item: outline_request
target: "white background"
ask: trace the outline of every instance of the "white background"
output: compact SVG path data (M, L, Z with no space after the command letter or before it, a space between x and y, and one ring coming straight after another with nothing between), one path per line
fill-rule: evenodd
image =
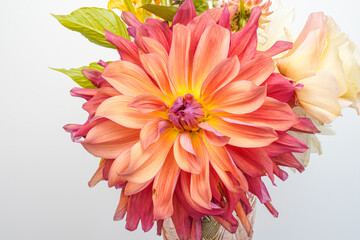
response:
M140 230L129 232L124 229L124 221L114 223L112 219L119 197L119 192L109 188L103 183L92 189L87 188L87 182L97 167L99 161L91 156L78 144L72 143L68 134L61 127L68 123L83 123L86 119L86 112L81 110L82 100L70 97L69 90L77 85L66 76L51 70L47 67L79 67L98 60L114 60L118 58L117 52L90 43L78 33L70 31L61 26L49 13L67 14L78 8L86 6L106 7L107 0L70 0L52 1L46 0L24 1L8 1L2 0L0 10L0 76L1 86L0 101L1 105L0 159L0 239L74 240L117 239L162 239L154 235L156 230L145 234ZM315 239L337 240L341 239L352 240L359 239L360 213L359 199L360 195L359 153L360 149L360 119L353 110L347 110L333 125L337 132L336 136L321 137L324 152L322 156L313 155L307 170L302 174L290 174L289 178L284 184L277 180L278 187L269 186L274 205L280 213L279 218L275 220L263 206L258 205L255 229L254 240L292 240ZM333 17L344 32L348 33L356 44L360 46L360 19L359 4L357 0L330 1L326 0L286 0L286 7L296 7L296 15L295 26L300 27L304 24L310 12L322 10Z

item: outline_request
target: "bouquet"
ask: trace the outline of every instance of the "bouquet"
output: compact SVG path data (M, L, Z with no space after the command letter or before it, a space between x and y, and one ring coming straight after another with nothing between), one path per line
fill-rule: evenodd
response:
M122 0L110 0L107 8L81 8L68 15L53 15L61 24L70 29L79 32L90 41L101 46L118 49L119 59L108 62L102 60L84 67L71 69L54 69L70 76L80 86L71 89L71 96L85 98L83 109L90 114L85 124L69 124L64 127L74 142L80 143L89 153L100 159L99 167L89 182L91 188L104 179L121 194L113 220L122 220L126 215L126 230L135 230L141 220L141 227L146 233L156 224L159 235L163 234L165 239L226 239L250 239L253 231L254 200L256 199L267 208L274 217L278 216L263 180L268 177L275 186L275 178L285 181L288 177L287 168L302 172L308 163L311 151L321 153L321 146L315 134L328 131L329 124L340 115L343 108L352 107L359 113L360 101L360 67L357 49L346 34L342 33L332 18L320 12L311 14L299 36L293 40L286 21L289 15L280 9L271 10L272 1L252 0L219 1L189 0L182 1ZM121 9L121 17L111 9Z

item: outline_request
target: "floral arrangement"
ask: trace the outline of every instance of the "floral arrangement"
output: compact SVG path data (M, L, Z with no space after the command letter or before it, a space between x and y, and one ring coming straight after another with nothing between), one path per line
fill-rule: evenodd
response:
M288 176L285 167L302 172L308 163L311 152L322 153L316 134L327 131L329 124L340 115L343 108L352 107L359 112L360 102L360 65L357 48L339 28L332 18L321 13L311 14L299 36L294 41L284 20L289 15L280 9L271 10L272 2L259 0L210 1L200 0L171 1L167 0L109 0L108 9L96 8L81 8L68 15L53 15L61 24L70 29L79 32L90 41L101 46L117 49L121 59L111 62L100 61L81 68L71 69L54 69L70 76L80 87L71 89L71 96L85 98L83 109L90 114L85 124L68 124L63 128L71 134L72 141L80 143L90 154L101 159L99 166L89 183L90 188L103 180L122 193L113 220L121 220L126 216L126 230L135 230L141 221L143 231L149 231L156 222L159 236L163 232L165 222L171 219L179 239L202 239L203 220L210 217L230 233L235 233L241 225L247 236L252 236L252 224L248 217L253 210L253 205L250 200L255 196L276 218L278 213L272 204L270 196L262 179L267 176L275 186L275 176L285 182ZM114 8L121 10L121 17L114 12Z

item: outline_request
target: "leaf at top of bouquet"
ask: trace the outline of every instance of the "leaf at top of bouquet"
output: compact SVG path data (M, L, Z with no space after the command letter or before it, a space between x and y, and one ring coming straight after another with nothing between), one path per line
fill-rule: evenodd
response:
M177 7L164 6L152 4L146 4L140 7L152 13L157 16L162 18L166 21L168 21L172 22L173 19L178 9Z
M90 63L89 66L85 66L77 68L65 69L64 68L60 69L54 68L50 68L52 69L67 75L68 76L75 82L79 85L84 88L92 89L97 88L83 73L82 71L83 69L87 69L96 70L100 72L103 71L104 67L100 66L99 64L94 62L95 63Z
M71 30L79 32L84 36L90 41L94 43L102 46L111 48L115 48L113 45L106 41L105 36L105 29L114 33L124 38L129 39L129 36L125 25L118 15L117 15L112 11L107 9L91 7L92 8L86 7L73 11L70 15L53 15L62 25Z

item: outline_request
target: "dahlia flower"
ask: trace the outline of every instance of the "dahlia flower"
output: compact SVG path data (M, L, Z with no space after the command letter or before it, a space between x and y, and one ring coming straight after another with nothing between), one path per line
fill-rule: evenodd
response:
M294 44L294 46L283 59L278 60L277 65L281 74L291 79L297 84L301 84L305 87L296 90L298 101L301 107L321 122L326 123L331 123L335 118L341 114L341 109L345 107L351 106L359 110L360 84L360 66L359 61L354 55L357 51L355 45L351 42L346 34L341 33L333 19L321 13L313 13L310 16L303 30Z
M304 168L293 155L294 152L304 152L308 149L305 143L287 134L288 130L312 133L317 131L309 119L298 117L292 110L288 103L294 94L295 88L288 80L274 73L273 56L292 47L292 43L279 42L267 51L257 52L257 29L261 11L259 7L254 7L247 25L240 32L230 33L230 15L228 9L224 8L219 19L215 21L207 11L197 17L192 0L186 0L178 10L171 27L167 23L157 19L149 19L144 23L139 22L132 13L124 12L122 17L129 27L129 34L135 38L133 42L106 31L106 39L118 48L121 60L107 64L99 62L106 67L103 72L85 70L84 74L96 85L98 89L76 89L72 91L73 95L83 97L87 100L83 108L89 112L89 120L84 125L68 125L64 128L71 133L74 140L80 142L87 151L102 160L89 185L93 186L102 180L108 181L108 186L122 189L119 203L113 220L121 220L126 214L126 229L135 230L140 220L144 231L149 231L157 220L159 235L164 219L172 218L180 239L200 239L202 230L201 217L211 215L230 232L236 232L238 223L233 215L234 209L247 231L251 235L251 226L246 216L252 209L247 198L251 192L277 217L277 212L271 203L271 199L261 178L267 175L274 184L274 175L285 181L288 174L278 166L292 167L301 172Z

